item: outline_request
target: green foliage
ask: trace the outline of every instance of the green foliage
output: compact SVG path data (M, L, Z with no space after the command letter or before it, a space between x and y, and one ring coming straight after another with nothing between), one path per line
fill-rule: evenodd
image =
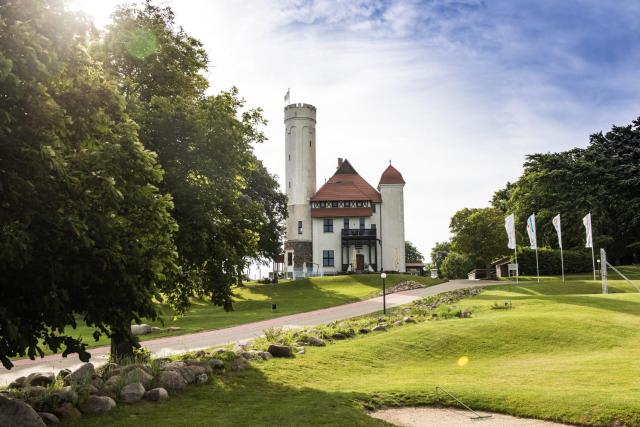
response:
M93 329L96 339L103 333L118 337L119 341L135 344L128 328L133 319L157 317L152 296L173 288L173 278L178 271L173 240L176 225L170 214L171 198L158 190L163 174L153 153L144 149L137 136L137 127L125 110L125 101L88 53L90 27L82 18L64 11L59 2L31 1L13 1L0 4L0 190L3 194L0 209L0 275L2 279L0 305L0 361L9 368L13 357L43 355L41 344L55 351L64 349L63 355L78 351L82 360L87 360L86 345L73 337L77 314Z
M454 252L450 252L444 260L441 266L442 274L449 279L465 279L468 277L468 273L475 268L475 263L471 258L466 255Z
M563 250L565 274L590 272L593 268L593 264L590 250ZM538 259L540 271L540 275L560 275L562 271L560 249L538 248ZM527 248L518 248L518 261L521 275L536 275L536 265L535 250Z
M431 250L430 254L431 260L431 264L430 268L434 267L438 270L438 274L442 277L441 266L442 263L448 254L451 250L451 243L448 241L444 242L436 242Z
M405 256L406 262L415 263L420 263L424 261L424 256L420 252L415 245L414 245L409 241L405 241Z
M507 246L507 238L504 228L504 213L497 208L486 208L472 209L464 208L454 214L451 221L450 228L453 235L451 245L452 251L467 255L476 261L478 265L486 268L495 259L509 253Z

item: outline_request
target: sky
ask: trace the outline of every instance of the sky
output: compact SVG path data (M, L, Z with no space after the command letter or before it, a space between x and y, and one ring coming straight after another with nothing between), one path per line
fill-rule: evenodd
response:
M463 207L487 207L494 192L519 177L526 154L587 146L590 134L610 129L612 125L626 125L640 115L640 1L510 0L368 1L306 0L177 0L155 2L173 8L176 23L203 42L211 62L208 74L212 94L236 85L248 108L262 108L269 123L263 129L269 141L254 148L257 155L284 186L284 95L290 87L292 102L305 102L317 106L317 188L334 173L338 157L348 158L357 171L375 187L389 160L405 177L405 236L427 255L435 242L448 240L450 216ZM81 9L93 17L98 28L105 26L114 7L123 1L70 0L70 8Z

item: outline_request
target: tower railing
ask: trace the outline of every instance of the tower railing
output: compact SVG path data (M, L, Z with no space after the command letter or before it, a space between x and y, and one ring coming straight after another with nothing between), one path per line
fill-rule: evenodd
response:
M377 229L368 228L370 229L362 228L358 228L354 229L342 229L342 237L376 237L377 233Z

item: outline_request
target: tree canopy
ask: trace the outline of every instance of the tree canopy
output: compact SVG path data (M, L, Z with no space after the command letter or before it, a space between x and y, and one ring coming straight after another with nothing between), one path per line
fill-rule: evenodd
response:
M464 208L453 215L450 226L453 236L451 242L452 250L461 254L465 254L475 260L477 264L486 267L496 258L509 253L507 246L507 239L504 228L504 217L503 212L495 208Z
M416 246L409 241L405 241L405 256L406 262L413 263L420 263L424 261L424 257L417 248Z

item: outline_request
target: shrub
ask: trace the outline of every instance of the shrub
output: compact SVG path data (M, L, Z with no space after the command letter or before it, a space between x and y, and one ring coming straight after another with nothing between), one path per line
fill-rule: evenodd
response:
M590 272L593 268L590 250L563 250L565 274ZM540 271L540 275L560 275L562 271L561 266L560 249L538 248L538 259ZM536 275L536 265L535 250L528 248L519 248L518 253L518 259L521 275Z
M441 265L442 274L449 279L463 279L468 277L468 273L475 268L475 264L472 259L465 255L454 252L450 252L443 261Z

